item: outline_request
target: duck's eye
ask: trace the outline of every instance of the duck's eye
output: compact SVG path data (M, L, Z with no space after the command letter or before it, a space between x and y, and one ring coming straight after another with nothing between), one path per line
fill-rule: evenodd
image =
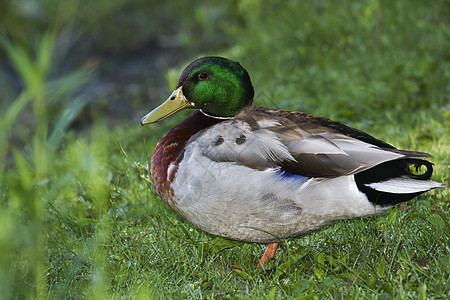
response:
M202 72L198 74L198 79L204 81L202 80L207 80L209 78L209 74L205 72Z

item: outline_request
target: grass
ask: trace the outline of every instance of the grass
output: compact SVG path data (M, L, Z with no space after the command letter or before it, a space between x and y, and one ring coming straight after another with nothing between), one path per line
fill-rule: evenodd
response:
M66 8L41 0L39 17L27 18L29 10L11 9L0 25L1 101L0 136L0 229L0 294L2 299L43 298L61 299L108 298L142 299L151 298L295 299L338 298L369 299L446 298L450 297L449 209L448 188L431 191L382 215L338 222L320 231L283 243L265 269L254 269L266 245L229 241L206 234L179 217L158 198L150 181L149 163L153 149L163 134L186 116L184 112L160 123L142 128L131 114L110 113L110 106L139 108L139 117L168 96L182 68L194 58L206 54L222 55L241 62L251 75L256 91L256 104L275 108L300 110L338 120L370 133L400 148L429 152L435 165L434 180L448 184L450 148L449 136L450 53L448 49L449 28L448 23L449 7L447 1L435 1L431 4L418 1L340 1L278 2L244 1L153 4L156 12L146 16L144 1L133 0L109 6L107 1L97 1L94 8L69 1ZM104 71L117 63L116 70L134 75L119 58L157 40L151 61L161 61L144 82L153 88L149 102L140 94L117 99L114 93L104 94L91 83L101 81ZM114 83L120 91L126 81L124 77ZM231 264L242 266L244 270L230 269ZM96 55L84 58L88 48ZM1 4L12 8L11 0Z

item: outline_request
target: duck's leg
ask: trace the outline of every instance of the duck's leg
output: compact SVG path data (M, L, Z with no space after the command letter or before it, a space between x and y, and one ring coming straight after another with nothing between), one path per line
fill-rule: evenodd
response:
M261 259L260 260L260 264L259 262L258 267L260 267L265 264L268 259L273 257L277 248L278 244L279 243L269 243Z

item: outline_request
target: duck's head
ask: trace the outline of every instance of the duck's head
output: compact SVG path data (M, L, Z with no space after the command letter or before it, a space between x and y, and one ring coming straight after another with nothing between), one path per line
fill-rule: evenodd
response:
M200 109L203 113L212 117L223 118L227 118L232 117L251 104L253 100L254 92L248 73L239 63L220 57L203 57L194 61L184 69L180 77L175 90L166 101L142 118L141 123L143 125L153 123L164 119L177 112L187 108L193 108Z

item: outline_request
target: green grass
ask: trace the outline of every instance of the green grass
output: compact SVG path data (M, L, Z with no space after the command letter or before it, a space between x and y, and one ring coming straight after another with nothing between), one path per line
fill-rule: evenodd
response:
M434 190L381 215L360 219L340 221L320 231L283 243L265 269L255 269L266 245L227 241L202 232L175 214L156 194L150 181L149 164L153 149L163 134L187 115L182 113L155 125L140 127L139 120L110 107L131 107L143 115L169 95L182 68L194 58L205 54L222 55L238 61L249 71L256 91L255 104L275 108L299 110L335 119L365 131L400 148L429 152L435 165L434 180L448 184L450 148L450 98L449 6L447 1L311 1L228 1L153 3L151 10L142 0L121 1L112 6L106 1L97 1L95 6L83 5L74 0L62 7L49 0L38 2L39 10L19 9L8 0L2 4L9 9L0 24L0 109L0 294L2 299L46 298L55 299L113 298L138 299L154 298L283 299L347 298L358 299L442 299L450 297L449 188ZM142 83L152 88L149 102L143 95L106 95L92 89L92 84L112 65L117 72L133 73L113 58L122 57L143 45L152 45L153 41L168 48L161 52L149 48L159 63ZM125 78L114 82L118 90L125 89ZM231 269L230 264L241 266L244 270ZM88 48L96 55L86 57Z

